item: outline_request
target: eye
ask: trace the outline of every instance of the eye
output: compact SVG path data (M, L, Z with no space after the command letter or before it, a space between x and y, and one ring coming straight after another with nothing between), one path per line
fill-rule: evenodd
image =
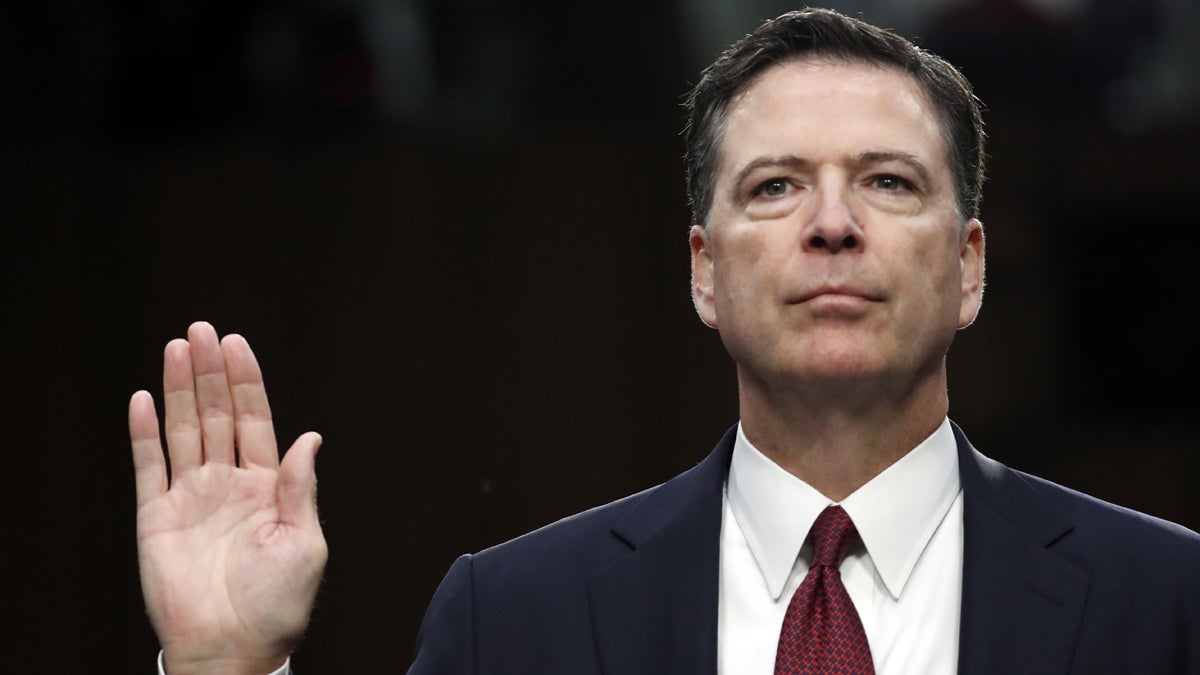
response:
M876 175L872 180L875 187L882 190L892 192L903 190L913 190L913 184L906 179L899 176L888 174Z
M787 193L789 186L788 181L782 178L772 178L760 184L755 188L754 195L759 195L772 198L782 197Z

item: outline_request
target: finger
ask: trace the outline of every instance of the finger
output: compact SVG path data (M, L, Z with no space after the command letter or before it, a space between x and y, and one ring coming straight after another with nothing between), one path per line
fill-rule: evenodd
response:
M278 452L269 404L260 368L250 347L242 335L230 334L220 341L233 404L236 445L242 467L253 464L273 468L279 465Z
M232 401L222 353L215 329L206 322L195 322L188 328L188 342L190 347L195 384L196 405L202 437L204 462L234 464L234 431Z
M300 436L285 454L280 466L278 489L278 499L281 521L298 526L309 526L317 522L316 497L315 457L322 441L321 436L315 432L309 432Z
M137 503L138 507L166 492L168 485L165 462L159 435L159 426L152 396L145 390L134 393L130 401L128 419L135 473L135 483Z
M164 351L164 368L163 381L166 437L172 474L176 477L185 471L199 466L203 462L202 440L196 404L193 370L189 345L185 339L175 339L168 343Z

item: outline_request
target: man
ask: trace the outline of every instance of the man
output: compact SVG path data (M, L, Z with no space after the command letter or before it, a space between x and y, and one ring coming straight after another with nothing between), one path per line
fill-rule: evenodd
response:
M1106 504L1001 466L979 454L948 420L945 356L956 331L972 323L983 297L984 241L978 211L983 159L983 127L969 85L949 64L890 33L826 10L804 10L768 22L717 59L689 98L688 154L694 303L703 322L717 329L737 366L741 420L700 465L662 485L455 562L429 606L411 673L1200 673L1200 537L1182 528ZM166 350L167 435L176 479L168 491L150 395L135 394L130 415L139 497L139 535L145 593L169 672L284 672L288 652L303 629L326 552L313 511L315 435L302 436L277 466L262 379L245 342L198 324ZM184 572L187 556L214 549L213 559ZM248 570L268 565L278 573L265 578Z

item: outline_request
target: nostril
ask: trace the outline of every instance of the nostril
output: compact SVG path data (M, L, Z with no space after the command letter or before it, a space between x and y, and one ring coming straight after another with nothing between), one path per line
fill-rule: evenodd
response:
M826 242L824 238L820 236L814 236L811 241L811 246L814 248L822 248L826 247Z
M850 249L855 248L857 244L857 240L855 236L851 235L847 235L843 241L843 248Z

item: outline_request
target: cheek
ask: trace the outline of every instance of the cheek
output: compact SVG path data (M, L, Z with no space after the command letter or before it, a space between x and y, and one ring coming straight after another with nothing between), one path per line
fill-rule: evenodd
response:
M749 320L768 312L777 294L780 272L772 262L761 257L748 257L740 258L738 264L732 264L720 271L721 276L718 297L730 306L724 309L742 316Z
M940 320L956 330L960 319L959 315L962 304L962 271L960 261L956 253L951 252L935 261L930 261L929 269L939 271L936 275L930 274L930 303L937 303L936 311Z
M735 259L726 259L714 267L714 301L722 330L747 335L758 335L770 321L774 283L769 262L752 256L740 255Z
M936 231L924 232L925 236L914 237L908 242L909 250L914 251L913 269L929 280L930 285L936 288L944 288L951 286L957 289L961 275L961 268L958 251L959 246L956 234L945 234L938 227Z
M767 247L746 237L728 237L720 248L714 266L714 279L719 294L731 297L743 297L762 290L763 284L769 279L772 262L766 257Z
M905 302L911 303L911 311L904 311L914 320L927 324L930 329L940 329L944 323L951 322L957 325L959 309L961 302L961 266L958 255L957 237L950 238L939 232L925 232L925 236L913 236L898 244L891 251L907 251L907 255L896 254L887 258L887 264L894 287L908 287Z

